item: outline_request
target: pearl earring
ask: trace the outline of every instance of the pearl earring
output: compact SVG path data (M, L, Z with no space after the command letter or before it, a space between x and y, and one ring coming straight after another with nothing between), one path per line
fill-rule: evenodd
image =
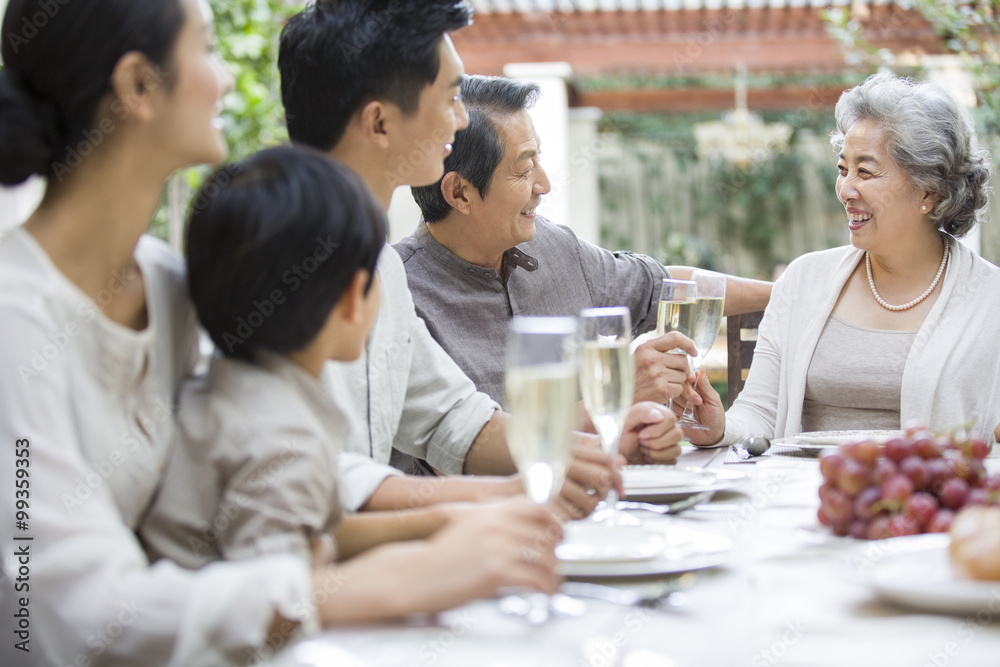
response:
M926 204L925 206L924 204L921 208L922 211L926 212L927 208Z

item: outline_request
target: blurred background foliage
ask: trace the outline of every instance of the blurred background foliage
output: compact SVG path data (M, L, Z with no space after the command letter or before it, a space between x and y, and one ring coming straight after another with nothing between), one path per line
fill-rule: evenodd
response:
M224 101L225 136L229 147L229 159L239 159L263 147L287 140L280 94L280 81L277 68L279 36L285 21L304 7L306 2L290 2L286 0L209 0L215 15L216 49L233 74L236 84ZM167 238L171 213L184 215L190 195L199 187L209 168L199 166L176 174L164 192L161 205L154 219L152 231L162 238Z
M678 114L650 113L607 113L600 119L599 130L614 149L602 157L600 165L602 246L646 253L666 264L683 264L765 278L770 277L773 265L786 262L801 253L846 242L836 235L836 222L842 217L833 192L836 175L834 155L826 138L834 127L829 110L792 109L785 111L764 111L757 114L765 123L785 123L793 129L788 150L759 158L741 166L720 159L698 158L694 125L720 119L719 111ZM861 81L861 74L844 87Z
M602 240L610 248L622 247L649 253L668 263L694 264L764 276L774 263L784 261L806 247L802 242L785 242L801 225L804 216L825 218L836 214L832 189L835 178L827 150L820 148L833 125L830 110L796 110L760 113L766 123L787 123L794 128L790 151L740 167L718 162L705 164L697 159L693 125L718 118L715 112L683 114L609 113L602 118L600 132L618 137L625 151L635 150L633 162L645 185L632 194L601 182ZM286 19L303 8L305 0L209 0L215 12L217 49L234 74L235 88L225 99L226 136L232 160L286 139L277 69L278 39ZM915 0L916 4L951 48L965 59L974 75L979 106L974 113L983 135L1000 135L1000 0ZM891 52L875 48L865 38L866 25L852 18L849 9L832 9L826 15L830 33L843 45L850 69L841 74L748 74L749 88L783 85L854 85L870 72L883 68L920 77L920 68L902 66ZM731 75L685 77L625 75L576 81L584 89L667 87L731 87ZM175 233L192 194L208 171L204 167L178 173L165 191L152 231L166 238L173 217ZM652 221L644 242L619 221L635 216L637 205ZM817 248L844 242L825 231L822 221L807 234ZM678 224L677 188L691 188L684 224ZM721 240L739 240L741 257L718 255ZM620 171L622 160L605 160L607 174ZM818 202L806 213L801 204L810 200Z
M613 138L605 143L615 148L603 157L600 170L602 243L608 247L645 252L666 263L690 264L768 278L772 268L802 253L847 242L834 191L836 172L827 137L834 127L832 108L757 113L765 123L785 123L794 128L789 150L742 165L698 158L694 124L719 119L716 112L677 114L653 113L608 113L601 119L599 131ZM915 6L971 72L978 105L973 112L982 141L996 157L1000 146L1000 0L914 0ZM879 69L924 79L927 74L918 61L874 46L866 37L879 34L881 26L858 18L852 7L832 8L825 13L829 33L842 45L848 67L842 74L748 74L746 82L750 89L788 86L849 88ZM584 90L663 88L732 88L733 76L719 75L691 76L624 75L576 82ZM993 205L993 221L982 228L982 254L993 262L1000 260L1000 223Z
M930 23L951 51L961 56L973 75L978 105L974 111L980 132L987 135L1000 135L1000 0L914 0L914 6ZM829 33L843 46L848 64L871 73L885 68L899 74L909 74L919 77L922 73L920 66L908 66L898 62L897 55L886 49L877 48L866 38L866 32L877 27L853 17L850 8L832 8L824 13Z

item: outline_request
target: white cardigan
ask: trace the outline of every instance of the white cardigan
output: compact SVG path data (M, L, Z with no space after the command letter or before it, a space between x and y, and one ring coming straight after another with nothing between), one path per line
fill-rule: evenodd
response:
M1000 270L959 243L951 241L951 255L940 294L917 333L903 371L900 405L901 425L914 421L944 430L971 421L970 433L993 442L993 430L1000 421L1000 350L997 345L1000 328ZM864 253L850 245L805 255L792 262L776 284L760 327L754 358L744 390L727 413L724 443L736 443L752 435L786 437L800 433L807 372L818 340L844 286ZM864 392L864 377L858 378L858 390Z

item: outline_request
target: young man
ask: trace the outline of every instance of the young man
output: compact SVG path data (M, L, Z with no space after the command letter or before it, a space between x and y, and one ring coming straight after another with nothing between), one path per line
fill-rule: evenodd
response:
M469 23L472 11L464 1L440 0L416 3L374 1L336 2L321 0L289 21L282 33L279 66L282 77L282 93L291 139L329 153L361 176L386 210L398 185L426 185L440 179L455 134L469 122L459 91L464 67L447 34ZM380 255L378 266L383 292L378 317L365 352L359 362L339 364L328 373L327 387L352 424L346 448L350 453L341 459L347 508L385 509L521 493L519 479L410 478L393 475L384 465L394 449L426 461L439 472L508 475L516 471L506 444L505 417L495 402L480 392L429 334L423 321L416 315L401 259L390 249ZM616 480L608 461L593 450L577 456L562 495L574 516L586 515ZM626 452L646 447L674 452L681 437L671 414L648 404L632 412L623 441Z
M510 315L575 314L586 308L622 305L628 306L636 335L655 329L662 278L690 276L690 267L665 267L649 257L632 253L614 253L581 240L567 227L557 226L534 213L539 201L551 186L539 159L541 144L528 112L539 92L537 86L501 77L472 76L464 80L461 89L471 117L469 128L459 134L445 163L446 175L434 185L413 189L424 219L415 233L395 245L405 264L417 312L427 322L433 336L476 384L478 389L501 402L503 373L502 345ZM690 354L697 353L690 341L676 333L650 340L636 351L636 399L664 403L685 391L687 398L695 396L689 385L687 358L670 352L679 347ZM730 314L762 309L768 302L771 283L728 277L725 311Z

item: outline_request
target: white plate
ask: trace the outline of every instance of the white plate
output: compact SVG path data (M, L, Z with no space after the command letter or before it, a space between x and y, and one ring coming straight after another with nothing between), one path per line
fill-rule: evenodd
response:
M864 440L873 440L882 443L894 438L903 436L903 432L898 430L841 430L839 431L820 431L806 432L786 438L778 438L771 441L772 445L781 445L792 446L802 449L820 449L837 446L851 442L858 442Z
M589 522L572 522L565 526L565 536L563 542L556 547L555 551L557 558L564 562L583 563L600 563L650 560L662 552L666 545L664 537L660 534L638 528L606 526Z
M662 538L662 546L658 554L650 559L610 562L559 562L559 574L570 577L613 577L650 575L676 573L713 567L722 564L730 558L733 546L731 540L722 536L696 530L682 526L671 525L658 535Z
M1000 599L1000 582L986 582L967 579L957 574L951 565L948 553L950 538L945 534L927 534L882 540L857 549L849 564L865 583L882 599L908 607L931 612L974 615L984 608L992 612Z
M626 497L645 497L664 496L680 498L709 491L720 491L732 488L747 479L745 473L723 468L703 468L676 466L641 465L639 466L626 466L621 470Z

